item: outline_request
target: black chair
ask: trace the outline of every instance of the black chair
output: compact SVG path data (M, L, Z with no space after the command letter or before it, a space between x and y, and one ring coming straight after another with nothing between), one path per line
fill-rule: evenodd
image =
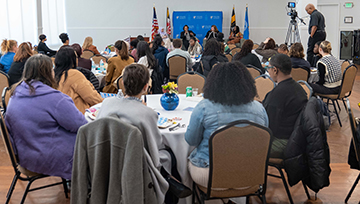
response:
M357 127L354 116L351 109L349 100L350 99L346 98L347 109L348 111L349 119L352 135L352 144L354 148L357 162L359 163L359 167L360 165L360 149L358 148L360 144L359 138L356 135L356 127ZM358 183L360 179L360 172L354 183L347 196L345 200L345 203L347 203L351 196Z
M5 87L3 90L1 97L2 99L2 106L4 114L6 112L6 108L10 98L10 87Z
M282 181L286 191L290 204L294 204L289 188L283 172L283 169L285 169L284 164L284 163L283 159L277 158L269 158L269 160L268 165L277 169L280 175L280 176L272 174L269 173L268 176L272 176L273 177L282 179ZM304 189L308 199L310 200L311 198L306 185L302 182Z
M204 200L219 199L246 196L248 204L250 196L258 196L264 204L266 203L266 192L268 157L271 144L272 133L269 129L261 125L245 120L240 120L230 123L223 127L218 128L211 136L209 140L209 178L207 187L202 186L194 183L193 190L193 203L195 203L195 197L199 200L201 204L204 204Z
M25 181L29 182L28 183L27 185L21 201L20 203L23 204L25 200L28 193L32 191L38 190L53 186L62 184L64 188L64 192L67 199L68 198L68 194L67 181L64 179L60 182L55 183L39 187L30 189L31 184L35 181L39 179L49 177L48 175L39 174L34 172L32 172L22 167L18 164L18 160L14 152L14 151L5 123L4 118L2 113L0 113L1 117L0 121L0 125L2 136L12 164L15 174L13 180L9 189L6 197L7 197L5 204L8 204L16 184L18 180ZM22 174L24 175L26 176L22 176Z

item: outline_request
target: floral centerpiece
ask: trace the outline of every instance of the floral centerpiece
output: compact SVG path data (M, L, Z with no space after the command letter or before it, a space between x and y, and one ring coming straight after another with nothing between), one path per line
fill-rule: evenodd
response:
M166 84L162 85L162 87L163 93L176 94L178 94L178 88L177 84L174 83L176 82L169 82Z
M173 82L169 82L166 84L162 85L162 89L164 94L162 96L160 99L161 104L164 109L167 110L175 110L177 107L179 103L179 97L177 96L178 92L178 85Z

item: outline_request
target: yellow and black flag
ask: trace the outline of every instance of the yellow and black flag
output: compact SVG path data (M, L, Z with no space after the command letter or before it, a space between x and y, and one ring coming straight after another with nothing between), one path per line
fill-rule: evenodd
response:
M235 9L233 5L233 7L231 19L230 33L230 35L232 31L236 25L236 24Z

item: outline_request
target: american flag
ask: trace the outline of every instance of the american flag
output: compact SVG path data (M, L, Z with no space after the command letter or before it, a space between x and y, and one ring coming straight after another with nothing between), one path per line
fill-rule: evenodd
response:
M168 35L170 37L172 33L171 26L170 17L169 13L169 9L167 7L167 15L166 28L166 32Z
M153 7L153 16L152 27L151 36L151 40L153 40L155 36L158 32L159 28L157 19L155 7Z

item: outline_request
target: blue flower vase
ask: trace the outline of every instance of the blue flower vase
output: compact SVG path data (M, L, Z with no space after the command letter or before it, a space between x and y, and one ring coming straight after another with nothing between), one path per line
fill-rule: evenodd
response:
M164 93L161 97L160 99L161 105L164 109L168 111L175 110L179 104L179 98L175 93L169 94L171 93Z

